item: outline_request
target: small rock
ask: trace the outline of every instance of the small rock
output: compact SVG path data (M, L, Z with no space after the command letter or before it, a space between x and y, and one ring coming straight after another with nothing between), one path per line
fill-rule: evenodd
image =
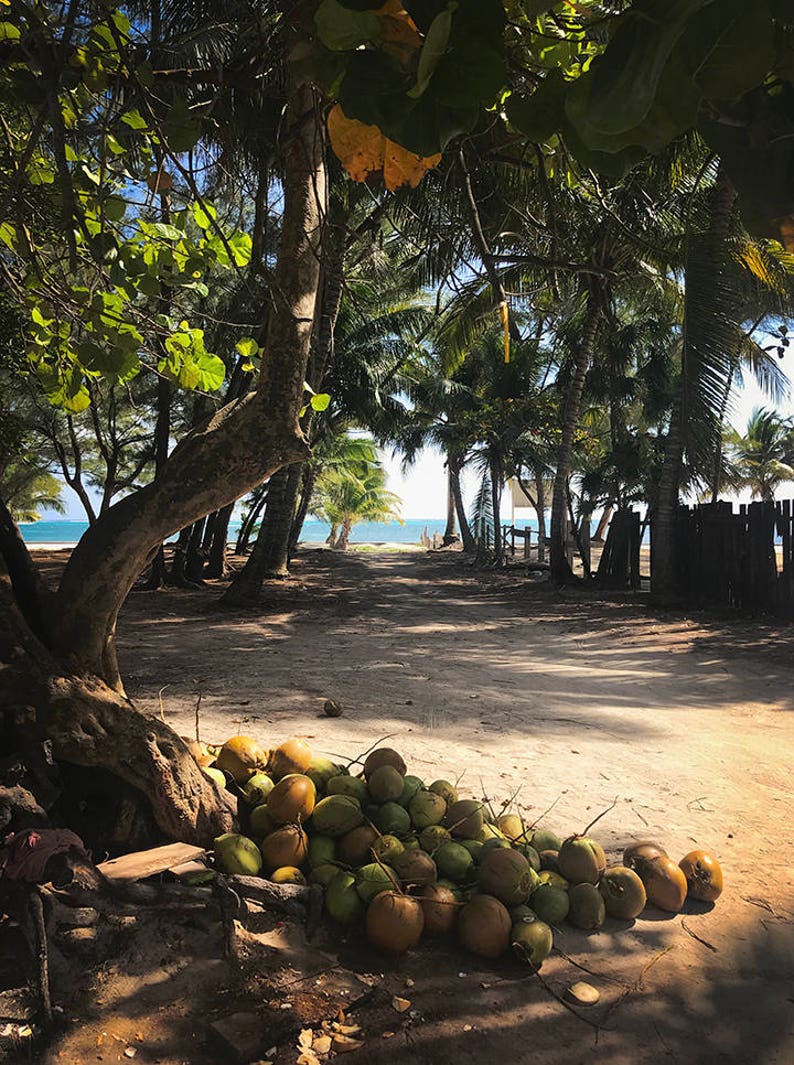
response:
M593 986L585 982L577 982L567 990L566 995L570 1000L581 1006L590 1006L596 1004L600 999L600 992Z
M343 707L337 702L331 699L326 699L323 709L326 716L336 718L342 716L343 712Z

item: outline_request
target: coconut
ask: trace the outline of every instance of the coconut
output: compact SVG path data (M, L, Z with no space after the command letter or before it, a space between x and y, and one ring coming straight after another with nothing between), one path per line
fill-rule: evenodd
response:
M381 835L375 841L371 847L376 859L388 865L392 864L393 860L400 854L404 852L405 848L402 842L393 835Z
M484 850L479 871L479 889L494 896L507 905L512 906L527 902L533 883L533 872L523 855L512 849L493 848Z
M286 866L275 870L270 876L271 881L278 884L293 884L305 886L307 882L302 872L294 867Z
M687 882L684 873L672 859L664 854L651 859L635 858L634 870L640 878L645 889L648 902L664 911L676 913L682 909L687 893Z
M520 815L512 813L504 813L497 817L496 822L496 826L509 841L516 843L527 843L531 834L527 829L526 825L523 819Z
M424 788L423 781L419 778L409 774L404 777L402 793L398 801L402 806L407 807L416 793Z
M442 821L447 810L447 805L442 796L428 790L421 790L414 796L409 805L410 818L416 828L420 830Z
M364 815L358 802L355 798L345 795L331 795L320 801L314 808L312 820L312 824L316 832L336 838L340 837L363 823Z
M599 844L593 840L583 836L571 836L563 843L559 850L558 863L560 873L571 883L585 883L596 884L606 867L606 858L603 850Z
M370 798L366 782L360 778L350 776L346 774L339 774L329 779L326 788L327 796L340 795L346 795L355 798L362 806L368 802Z
M341 704L336 701L328 698L324 703L323 708L324 714L329 717L334 718L342 716L343 712L343 708Z
M486 958L497 958L508 949L512 924L508 910L500 901L489 895L474 895L460 910L456 924L458 935L463 945L474 953Z
M498 837L492 837L487 839L482 844L483 852L493 849L512 849L510 842L504 838Z
M201 768L204 775L215 783L216 783L219 788L225 788L226 784L226 779L225 775L221 770L214 766L202 766Z
M552 932L548 924L541 920L522 920L513 924L510 938L513 951L519 959L535 967L539 967L551 951L553 943Z
M329 863L325 863L312 869L307 880L309 884L318 884L324 888L327 888L331 881L339 871L339 867L335 864Z
M456 896L451 889L438 883L420 888L416 894L421 904L424 916L424 932L430 936L436 936L448 933L453 927L459 906Z
M415 835L410 834L401 836L401 840L404 850L413 850L422 849L418 839Z
M383 765L371 773L367 780L367 788L373 800L377 803L383 803L389 801L396 801L401 797L403 789L403 777L393 766Z
M266 803L251 810L249 817L249 830L252 837L260 841L278 827L270 812Z
M400 881L394 870L385 865L375 862L363 866L356 872L356 889L364 904L368 905L376 895L383 891L400 890Z
M569 882L557 872L550 870L543 870L538 875L538 879L540 883L548 883L567 891L569 888Z
M182 737L195 761L202 768L210 766L215 760L215 755L209 751L207 745L199 741L191 740L186 737Z
M569 893L569 906L568 921L576 927L585 930L594 930L600 928L605 919L606 913L604 901L597 887L589 882L582 882L572 886Z
M308 862L311 870L326 863L334 863L337 859L337 844L335 840L328 836L318 835L314 835L309 839L308 852Z
M509 843L504 835L494 822L485 820L481 829L477 837L481 842L485 843L491 840L496 839ZM484 806L482 811L485 817L487 810Z
M550 870L559 873L559 851L550 850L539 851L540 867L539 871Z
M457 901L461 902L464 901L464 891L461 886L447 879L441 878L436 881L436 886L445 888L451 892Z
M679 864L687 882L689 895L698 900L708 902L714 902L721 895L723 888L723 876L721 868L717 860L708 852L701 850L695 850L686 855Z
M419 841L421 848L431 854L446 843L451 842L452 838L448 830L439 824L434 824L423 829L419 836Z
M363 905L356 889L356 880L354 875L341 869L328 883L325 895L325 904L330 916L341 924L348 925L353 923L360 919L364 911Z
M540 919L550 925L559 925L568 915L570 904L568 892L561 888L548 884L539 884L532 893L530 897L530 905Z
M550 850L559 851L561 847L561 839L553 832L544 828L535 828L531 833L529 841L538 852L545 850Z
M511 920L514 924L519 921L524 920L533 921L538 919L538 916L532 908L524 903L515 907L511 907L509 911Z
M256 771L248 780L242 788L243 796L250 806L256 807L266 802L274 787L274 782L268 775L260 771Z
M389 765L396 769L403 778L406 773L406 765L399 753L392 749L388 748L377 748L368 755L364 763L363 771L365 778L369 779L373 772L384 765Z
M297 825L287 825L276 830L265 837L260 845L260 849L264 865L267 870L271 871L284 866L299 867L303 865L308 855L308 838L305 832Z
M355 828L340 838L338 846L338 854L339 860L348 865L356 867L368 861L374 844L378 838L378 832L369 825L365 824Z
M407 850L396 856L393 862L393 867L403 884L407 886L423 886L435 883L437 879L437 868L432 858L423 851L416 849L414 850Z
M314 755L306 771L306 775L313 781L318 794L324 794L328 781L333 777L339 775L340 769L338 765L326 758Z
M448 806L458 801L458 794L454 785L447 781L442 779L431 783L428 790L442 797Z
M642 881L635 871L621 866L617 866L606 870L599 881L598 888L604 900L607 914L611 917L627 920L632 920L640 914L646 903L646 892Z
M214 839L215 864L223 873L238 875L258 875L262 867L262 858L255 842L247 837L236 833L226 833Z
M515 849L526 858L531 868L537 872L541 871L542 865L540 855L532 845L527 843L521 844L514 844Z
M312 753L307 743L299 738L292 738L271 751L268 767L269 774L276 780L293 773L302 774L309 768L312 758Z
M407 832L410 828L410 818L407 810L395 802L387 802L374 812L372 818L379 831L383 834L392 835L400 835Z
M422 906L418 900L396 892L387 891L379 894L373 899L367 911L366 922L367 936L371 945L376 949L391 954L401 954L418 943L424 927L424 918Z
M311 815L315 805L316 795L315 786L309 777L301 774L287 774L274 786L267 799L267 806L275 821L282 824L305 820Z
M473 858L467 849L458 843L454 842L448 842L441 846L433 856L439 873L444 877L456 882L465 880L473 865Z
M217 757L216 762L217 767L232 777L237 784L242 785L258 770L263 770L267 767L268 753L253 737L239 735L231 738L224 743Z
M627 846L623 854L623 866L631 869L635 868L634 862L638 858L649 860L661 856L667 856L667 852L657 843L650 841L638 841Z
M475 799L463 799L454 803L448 808L444 822L455 838L470 839L478 839L484 825L483 804Z
M477 863L481 858L484 848L484 844L478 840L462 839L458 841L460 845L466 848L472 856L473 860Z

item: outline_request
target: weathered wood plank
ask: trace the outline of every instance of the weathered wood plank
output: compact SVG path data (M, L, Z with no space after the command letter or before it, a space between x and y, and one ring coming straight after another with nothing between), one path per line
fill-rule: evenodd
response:
M97 868L107 879L114 881L136 881L160 874L187 862L197 860L205 856L207 852L202 848L182 843L173 843L143 851L127 854L100 864Z

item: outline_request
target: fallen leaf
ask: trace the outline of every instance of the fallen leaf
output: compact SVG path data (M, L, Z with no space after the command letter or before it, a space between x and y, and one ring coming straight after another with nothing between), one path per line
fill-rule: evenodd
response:
M338 1022L334 1022L333 1027L334 1031L343 1035L355 1035L360 1034L361 1030L360 1025L349 1025L341 1024Z
M301 1030L298 1039L298 1044L300 1048L311 1047L313 1040L313 1030L309 1028Z
M364 1046L363 1042L341 1034L335 1034L333 1038L333 1049L339 1053L343 1053L356 1050Z
M311 1048L318 1054L325 1055L330 1052L332 1045L332 1038L326 1034L315 1037Z
M402 1013L409 1009L411 1005L410 1000L397 996L393 996L391 1004L396 1011Z

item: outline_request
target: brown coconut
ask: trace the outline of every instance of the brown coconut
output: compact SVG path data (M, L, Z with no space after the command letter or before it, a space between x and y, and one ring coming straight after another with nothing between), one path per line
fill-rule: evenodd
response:
M672 859L664 854L650 859L635 859L634 869L644 885L648 902L662 910L675 913L681 910L687 895L687 882L684 873Z
M362 825L353 829L341 837L338 842L338 857L344 864L356 867L363 865L371 860L371 852L373 845L378 838L378 832L370 825Z
M479 885L481 890L495 897L508 906L515 906L526 902L533 886L537 881L526 858L518 851L500 847L490 847L483 853L479 873Z
M406 886L415 886L420 887L436 883L437 877L437 866L431 857L420 849L410 849L396 855L392 864L402 883Z
M417 895L423 910L424 918L424 931L426 935L433 936L443 935L451 931L460 905L451 889L437 884L426 886L418 890Z
M285 866L298 868L303 865L308 856L308 837L301 827L297 825L286 825L276 830L265 837L260 845L260 849L265 868L269 872Z
M253 737L242 735L232 737L224 743L217 757L216 762L217 767L232 777L237 784L243 784L258 770L264 770L268 761L268 753Z
M404 778L407 770L406 764L398 752L390 748L377 748L368 755L364 763L363 771L364 775L368 780L375 770L385 765L393 766Z
M368 940L375 949L391 954L401 954L418 943L424 927L424 919L423 908L417 899L397 892L385 891L376 895L369 904L366 915L366 929Z
M288 774L273 787L266 800L268 811L277 823L284 824L306 820L311 814L314 808L316 797L315 785L309 777L301 774Z
M465 947L474 953L487 958L496 958L506 952L509 946L512 924L509 911L501 902L491 895L474 895L461 909L457 919L457 930L459 938Z
M311 764L312 754L310 747L305 741L294 737L280 745L271 752L268 768L268 773L276 781L289 774L304 774Z

